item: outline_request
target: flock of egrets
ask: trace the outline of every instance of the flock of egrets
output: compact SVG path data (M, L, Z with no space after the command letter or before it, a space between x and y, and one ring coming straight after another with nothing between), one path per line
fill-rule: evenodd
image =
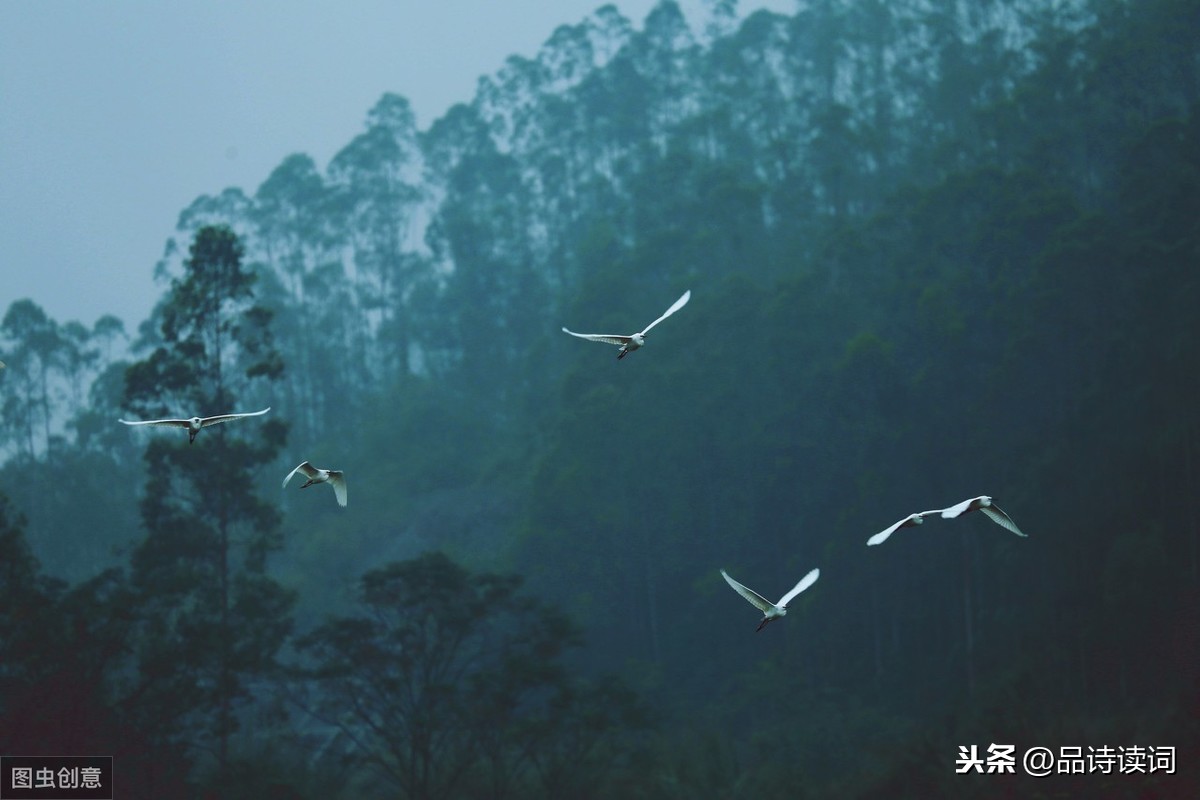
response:
M981 510L990 518L1008 530L1022 537L1026 536L1006 513L996 506L990 496L978 496L946 508L911 514L869 538L867 545L879 545L900 528L923 524L925 516L939 515L944 518L955 518L968 511ZM785 615L788 602L815 582L819 576L819 569L814 569L776 603L772 603L732 578L722 568L721 573L727 582L747 600L765 614L757 629L761 630L768 622Z
M196 437L202 428L244 418L265 415L271 407L256 412L223 414L206 417L174 418L132 421L122 419L118 420L126 425L137 426L146 425L185 428L189 435L189 444L194 443ZM297 473L303 474L308 480L301 487L306 488L314 484L327 483L332 486L337 502L344 508L347 504L347 490L344 473L338 470L330 470L313 467L308 461L304 461L292 470L285 478L282 484L284 488Z
M869 538L866 545L879 545L899 529L923 524L926 517L936 516L952 519L970 511L979 510L1002 527L1022 537L1026 536L1006 513L996 506L991 497L982 495L945 508L910 514ZM813 569L776 603L772 603L731 577L725 570L721 568L720 573L730 586L764 614L757 628L760 632L769 622L786 615L788 602L817 582L820 569ZM646 333L687 304L691 294L689 289L659 317L639 332L628 335L612 334L581 334L562 328L564 332L579 338L619 346L618 360L645 345ZM167 426L187 429L191 444L202 428L247 417L260 416L269 412L270 407L250 413L235 413L184 419L165 419L134 421L118 420L127 425ZM284 488L298 472L307 478L302 488L326 482L333 488L337 502L343 507L347 505L347 488L343 471L316 468L304 460L283 479Z

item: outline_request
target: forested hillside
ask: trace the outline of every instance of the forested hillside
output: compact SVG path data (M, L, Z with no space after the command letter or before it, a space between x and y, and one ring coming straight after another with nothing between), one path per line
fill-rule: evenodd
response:
M379 98L358 134L327 165L290 153L257 190L218 190L185 208L153 274L164 294L150 319L58 323L29 298L10 302L0 325L0 753L112 754L131 797L1015 797L1193 797L1200 775L1200 131L1200 6L1185 0L811 0L787 17L760 11L735 26L729 1L698 34L669 0L637 24L611 5L553 33L535 59L513 58L425 131L398 93ZM1176 747L1176 774L955 775L960 745ZM865 539L906 514L991 494L1030 536L1020 539L976 514L901 530L879 548ZM756 612L724 584L720 567L773 599L815 566L822 578L757 635ZM690 287L693 299L626 359L559 330L634 332ZM271 414L200 432L130 429L116 420L257 410ZM325 488L280 490L279 482L301 460L346 470L351 500L343 510Z

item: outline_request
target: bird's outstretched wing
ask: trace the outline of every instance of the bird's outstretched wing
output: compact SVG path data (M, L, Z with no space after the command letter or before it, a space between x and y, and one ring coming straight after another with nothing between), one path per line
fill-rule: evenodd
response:
M283 481L282 486L286 487L290 481L298 472L303 474L309 479L316 477L319 473L308 461L304 461L291 471Z
M132 426L145 425L162 426L181 427L185 428L189 427L189 421L184 419L137 420L133 421L119 419L118 421L124 424Z
M780 599L777 605L781 607L786 607L790 601L797 595L813 585L819 577L819 569L814 568L803 578L786 594Z
M941 517L948 519L956 518L970 509L973 504L984 496L980 496L963 501L957 504L942 510Z
M1008 530L1020 536L1027 538L1027 534L1023 533L1009 516L997 506L994 503L989 506L984 506L980 508L981 511L998 524Z
M563 331L573 336L591 341L607 343L618 346L627 345L632 340L631 336L624 335L604 334L585 334L577 333L563 327Z
M257 412L223 414L202 418L201 423L202 428L246 417L257 416L265 414L270 410L270 406Z
M870 537L867 541L867 546L872 546L880 544L885 541L898 529L905 526L912 519L911 515L898 521L889 527Z
M656 325L683 307L690 300L690 288L665 312L658 318L651 323L641 332L643 335L648 332Z
M909 515L869 538L867 542L868 546L878 545L885 541L897 530L903 527L919 524L918 520L922 522L927 517L942 514L943 509L935 509Z
M775 606L763 597L747 587L739 583L726 573L724 569L720 569L721 573L727 583L753 605L765 614L769 610Z
M329 482L333 487L338 504L344 508L347 504L347 487L343 471L330 471Z

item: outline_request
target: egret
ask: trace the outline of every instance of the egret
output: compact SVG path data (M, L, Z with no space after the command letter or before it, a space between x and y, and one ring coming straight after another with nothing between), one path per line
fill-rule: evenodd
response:
M197 435L202 428L246 417L259 416L268 413L270 406L257 412L243 413L235 413L203 417L196 416L189 419L168 419L128 421L123 419L118 419L121 423L132 426L144 425L178 427L187 429L189 436L189 444L193 443Z
M868 546L878 545L885 541L893 533L901 528L923 524L925 517L943 513L942 509L938 509L917 513L911 514L871 537L867 542Z
M764 613L764 617L755 631L759 631L774 619L787 615L786 605L797 595L811 586L819 578L819 569L813 569L776 603L773 604L757 593L733 579L725 570L721 568L720 572L729 585L753 605Z
M664 313L640 332L629 335L605 334L586 334L576 333L563 326L563 331L573 336L587 340L608 343L619 347L618 360L622 359L629 353L645 345L645 335L656 325L683 307L690 300L690 288Z
M970 511L979 510L999 525L1019 536L1028 537L1018 527L1008 514L995 505L991 497L986 495L973 498L947 508L940 513L943 518L952 519Z
M304 475L308 479L300 488L307 488L312 485L322 483L329 483L333 488L338 504L344 508L347 504L347 487L343 471L322 469L314 467L306 460L300 464L287 475L283 482L284 488L298 472Z

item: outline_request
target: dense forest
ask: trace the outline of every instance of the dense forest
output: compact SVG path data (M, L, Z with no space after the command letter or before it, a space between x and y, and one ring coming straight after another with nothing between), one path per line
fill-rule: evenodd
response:
M1200 783L1200 57L1200 5L1186 0L807 0L790 15L736 16L736 0L719 1L695 28L666 0L638 26L610 5L552 34L534 59L513 58L425 131L401 95L380 97L357 135L326 165L289 154L254 193L230 187L186 207L158 265L134 265L163 289L146 321L57 322L31 298L9 303L0 327L0 753L113 756L120 798L1195 797ZM1031 747L1176 747L1175 772L1026 776L1018 754ZM865 539L906 514L991 494L1029 535L1019 539L977 514L901 530L879 548ZM628 359L559 330L633 332L690 287L693 298ZM815 566L822 577L771 627L721 580L719 568L775 598ZM200 431L127 428L116 421L266 408L270 414ZM1016 745L1017 774L955 774L961 746ZM350 505L340 509L326 488L279 487L300 461L346 470Z

